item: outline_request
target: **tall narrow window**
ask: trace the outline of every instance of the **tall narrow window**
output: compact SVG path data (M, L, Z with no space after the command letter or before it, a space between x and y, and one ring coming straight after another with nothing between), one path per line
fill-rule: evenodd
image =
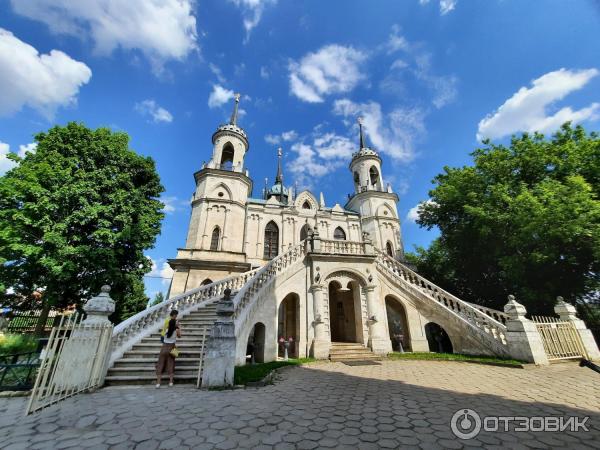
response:
M220 168L224 170L231 170L232 168L234 156L234 149L233 145L228 141L223 147L221 157Z
M216 251L219 249L220 229L217 225L213 230L211 240L210 250L212 251Z
M346 240L346 235L344 231L341 227L337 227L334 231L334 236L333 236L335 240Z
M392 257L394 256L394 253L392 244L389 240L386 244L386 251L389 256Z
M303 206L302 204L302 209L311 209L310 203L308 201L304 201Z
M370 182L372 186L374 186L378 185L379 181L379 173L376 167L374 166L372 166L369 171L370 178Z
M272 221L267 224L265 228L264 241L264 259L271 259L278 255L279 231L278 226Z

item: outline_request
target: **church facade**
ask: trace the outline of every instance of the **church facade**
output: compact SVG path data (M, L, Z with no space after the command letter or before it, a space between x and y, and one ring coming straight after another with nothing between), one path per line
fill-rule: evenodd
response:
M374 356L396 350L429 351L459 351L465 353L506 355L506 343L501 331L503 325L485 314L433 286L402 264L404 252L397 208L398 196L384 184L381 159L377 152L366 145L361 124L357 148L349 164L348 185L355 188L345 204L326 205L322 194L318 196L307 190L299 192L284 183L280 148L275 182L258 197L253 196L253 182L244 163L250 144L247 134L237 123L239 96L236 96L230 123L220 125L212 136L212 157L194 176L196 187L191 203L191 213L186 243L169 262L174 271L169 298L184 297L194 290L230 279L244 280L234 297L235 310L236 364L244 364L252 348L257 361L271 361L282 355L284 345L295 357L333 358L339 350L344 358L365 359L365 350Z

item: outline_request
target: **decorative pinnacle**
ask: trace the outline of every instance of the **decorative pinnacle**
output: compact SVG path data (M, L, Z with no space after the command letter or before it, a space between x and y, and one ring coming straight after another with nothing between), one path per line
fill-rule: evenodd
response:
M364 138L363 133L362 123L363 121L362 117L358 117L357 122L359 125L360 144L360 148L359 149L365 148Z
M240 99L240 95L241 94L238 93L234 94L234 107L230 120L230 124L233 125L237 125L238 107L238 106Z
M277 152L278 158L278 163L277 174L275 179L275 183L277 184L281 184L283 183L283 179L281 163L282 153L282 149L283 148L279 147Z

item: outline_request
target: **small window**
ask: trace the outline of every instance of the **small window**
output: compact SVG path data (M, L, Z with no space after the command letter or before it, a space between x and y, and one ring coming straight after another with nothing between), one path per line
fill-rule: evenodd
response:
M203 281L202 281L201 285L203 286L206 285L213 283L214 282L210 279L208 278Z
M392 244L389 240L386 244L386 253L391 257L395 256L394 255L394 252Z
M334 239L337 240L346 240L346 235L344 231L341 227L337 227L334 231Z
M234 148L231 142L227 142L223 147L220 165L220 168L224 170L231 170L232 168L234 156Z
M370 184L374 186L378 184L379 180L379 173L376 167L374 166L372 166L369 171L370 179Z
M211 240L210 250L213 251L217 251L219 248L220 233L220 229L217 225L213 230Z
M303 206L302 204L302 209L311 209L311 206L309 202L308 201L304 201Z
M218 192L218 197L223 197L224 195L224 193L222 192Z

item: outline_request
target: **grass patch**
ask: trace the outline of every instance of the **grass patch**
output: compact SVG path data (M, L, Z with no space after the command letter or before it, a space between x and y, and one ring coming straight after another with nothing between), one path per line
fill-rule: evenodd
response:
M496 357L482 355L478 356L459 354L424 352L404 353L395 352L388 354L388 359L426 360L462 361L471 362L475 362L492 364L515 365L520 365L524 362L512 359L504 359Z
M300 358L298 359L288 359L288 361L276 361L265 363L260 363L235 367L234 378L234 383L237 385L244 385L250 382L260 381L272 371L281 367L290 366L294 366L315 361L313 358Z
M38 340L33 336L21 334L4 334L0 333L0 355L9 355L19 353L25 353L35 351L38 345Z

